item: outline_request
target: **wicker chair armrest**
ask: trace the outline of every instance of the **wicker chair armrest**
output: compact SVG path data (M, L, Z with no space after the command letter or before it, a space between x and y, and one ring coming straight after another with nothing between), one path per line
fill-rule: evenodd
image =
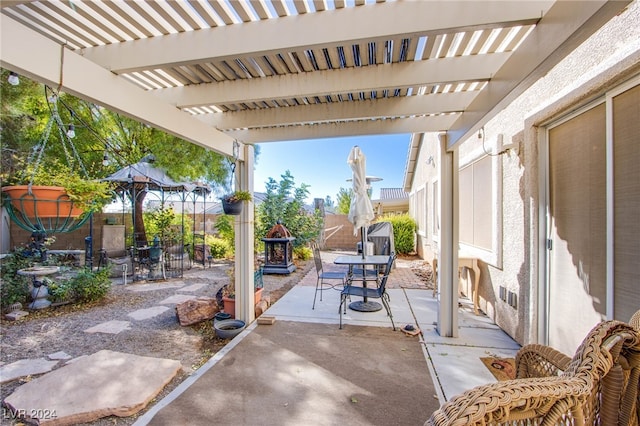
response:
M444 404L425 422L424 426L458 426L500 424L528 424L525 420L532 420L532 424L554 424L563 416L575 417L578 425L583 418L582 407L591 390L588 382L572 377L548 377L544 378L518 379L493 383L476 387L456 396Z
M523 347L519 350L516 356L516 378L523 378L546 377L558 376L566 370L571 362L571 358L565 354L551 347L538 344L530 344Z

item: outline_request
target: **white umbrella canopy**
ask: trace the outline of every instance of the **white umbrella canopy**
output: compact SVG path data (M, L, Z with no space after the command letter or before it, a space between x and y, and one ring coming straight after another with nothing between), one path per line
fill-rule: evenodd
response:
M352 182L353 196L351 201L348 219L354 226L354 236L361 228L362 242L362 251L363 257L366 253L366 228L374 218L374 210L368 195L366 177L366 158L364 154L357 145L351 149L347 162L351 167L353 174Z

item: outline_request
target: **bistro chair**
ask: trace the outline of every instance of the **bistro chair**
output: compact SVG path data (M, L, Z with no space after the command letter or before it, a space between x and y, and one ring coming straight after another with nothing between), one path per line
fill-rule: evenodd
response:
M605 321L595 326L583 341L572 358L544 345L526 345L516 355L516 379L479 386L452 398L431 415L425 426L482 425L607 425L630 426L638 425L637 399L638 373L640 366L640 332L628 324L618 321Z
M315 309L317 293L320 292L320 301L322 301L322 291L331 289L342 290L346 283L348 275L346 271L329 271L325 272L324 270L319 248L317 244L313 244L312 249L317 275L316 290L315 288L314 299L312 309ZM331 284L330 281L339 281L340 283ZM334 288L338 285L342 287L339 289Z
M349 281L347 286L345 286L341 293L341 300L339 308L340 320L340 329L342 329L342 322L343 310L346 315L347 303L347 299L353 296L380 299L391 321L394 332L396 330L389 303L390 298L386 290L386 286L388 278L391 272L393 263L397 256L392 252L386 265L385 274L382 278L379 285L375 288L363 287L352 285L353 281Z
M371 281L375 281L379 285L381 274L385 274L386 270L376 267L353 267L350 271L351 279ZM388 252L389 242L386 240L381 251L381 252L375 254L380 254L384 255Z

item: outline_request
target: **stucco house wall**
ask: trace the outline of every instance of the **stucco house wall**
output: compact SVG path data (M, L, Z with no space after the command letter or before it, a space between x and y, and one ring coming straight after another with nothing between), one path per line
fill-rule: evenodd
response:
M520 344L538 342L538 290L542 279L539 266L540 192L539 126L573 110L629 79L640 74L640 5L636 1L571 53L547 74L532 85L527 91L507 105L483 126L484 139L474 135L458 146L460 166L489 152L494 154L500 151L498 135L502 135L502 145L515 144L515 148L499 156L499 164L502 170L501 191L495 202L501 214L501 260L481 258L480 308ZM411 214L415 217L426 212L427 218L431 215L433 198L429 197L425 206L416 206L416 192L437 176L437 168L427 161L432 155L436 160L440 154L436 135L424 135L411 186ZM428 261L437 249L437 237L429 232L418 236L418 253ZM513 308L497 297L501 286L518 295L517 308Z

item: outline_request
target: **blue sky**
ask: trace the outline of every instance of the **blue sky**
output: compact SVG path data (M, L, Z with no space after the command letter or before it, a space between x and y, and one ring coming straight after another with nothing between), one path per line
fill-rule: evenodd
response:
M260 143L260 151L254 172L254 191L265 192L265 183L270 177L279 182L284 173L289 170L294 179L297 188L303 183L309 185L309 203L315 198L325 198L328 194L335 203L340 188L351 188L351 183L346 180L351 178L352 172L346 160L353 146L358 145L366 157L367 176L374 176L384 179L372 184L373 190L372 199L378 199L380 188L399 188L403 186L404 172L410 138L410 134L367 136L284 142Z

